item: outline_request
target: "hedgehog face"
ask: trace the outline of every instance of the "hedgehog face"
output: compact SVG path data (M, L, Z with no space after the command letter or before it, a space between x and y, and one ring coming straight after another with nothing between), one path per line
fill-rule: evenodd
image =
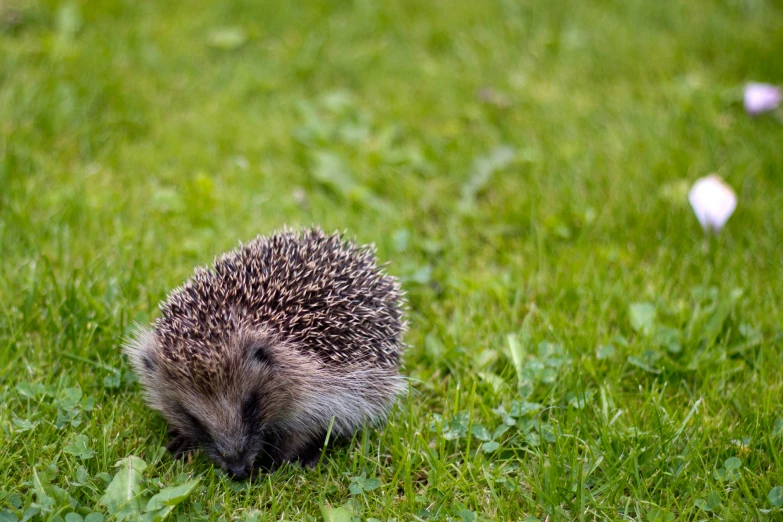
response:
M296 402L289 376L285 375L285 351L268 336L258 333L234 335L223 346L211 348L209 361L197 359L172 361L164 355L171 352L162 350L154 333L150 332L140 336L128 350L152 407L160 411L180 436L198 446L231 477L240 480L250 475L258 458L268 455L274 449L269 445L277 426L284 424ZM177 348L173 353L196 353L195 349L186 346Z

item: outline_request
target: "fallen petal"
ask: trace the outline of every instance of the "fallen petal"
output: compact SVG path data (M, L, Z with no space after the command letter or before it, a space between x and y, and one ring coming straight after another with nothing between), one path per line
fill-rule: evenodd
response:
M734 190L717 175L711 174L696 181L689 192L688 199L700 223L705 230L711 230L717 234L723 227L736 208L737 198Z
M750 83L746 85L744 93L744 106L747 113L754 116L774 109L780 104L783 99L783 92L780 88L773 85L761 83Z

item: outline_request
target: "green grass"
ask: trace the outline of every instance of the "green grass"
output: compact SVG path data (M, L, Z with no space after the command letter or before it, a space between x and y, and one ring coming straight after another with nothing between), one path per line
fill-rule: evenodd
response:
M321 506L345 506L355 517L406 520L698 520L781 520L783 424L783 126L771 116L750 119L741 109L741 86L749 80L783 83L783 10L778 2L759 0L630 1L268 2L133 2L104 0L60 5L53 1L0 3L0 490L0 521L36 514L39 519L79 521L72 513L108 512L99 504L120 460L133 454L148 463L139 487L147 496L195 477L201 481L171 519L280 520L321 519ZM158 303L197 266L257 234L313 222L375 244L408 291L411 324L406 370L412 385L385 429L363 433L349 448L330 453L316 471L287 467L251 485L231 483L202 457L183 465L162 454L165 423L147 408L118 347L134 325L155 319ZM705 238L684 197L689 184L712 171L722 175L739 193L739 208L719 238ZM481 445L503 423L510 426L493 444Z

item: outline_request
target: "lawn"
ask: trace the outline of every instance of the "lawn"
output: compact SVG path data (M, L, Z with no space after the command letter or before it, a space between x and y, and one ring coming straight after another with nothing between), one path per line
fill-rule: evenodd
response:
M173 2L0 0L0 520L204 520L639 520L783 520L783 126L778 115L747 116L742 107L742 86L749 81L783 82L783 5L772 0L402 1L251 2L246 0ZM165 455L166 425L146 404L119 346L134 327L156 318L159 302L197 266L259 234L313 223L377 245L379 256L402 281L408 297L410 326L404 371L411 383L384 429L364 431L350 446L330 452L314 471L289 465L252 483L232 483L202 455L181 463ZM705 236L686 201L689 185L714 171L738 192L738 209L719 236ZM136 498L120 506L123 491Z

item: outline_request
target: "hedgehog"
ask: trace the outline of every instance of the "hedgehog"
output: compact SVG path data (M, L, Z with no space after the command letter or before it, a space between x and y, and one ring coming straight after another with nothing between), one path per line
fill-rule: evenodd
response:
M268 236L261 236L215 259L211 268L197 268L193 276L160 303L160 315L149 328L139 328L123 346L151 407L161 413L169 425L168 449L176 459L199 449L234 479L241 480L289 462L312 468L320 459L326 440L349 441L363 426L381 426L406 383L400 371L406 324L404 296L398 281L377 262L374 245L361 246L337 232L327 236L320 228L286 229Z

